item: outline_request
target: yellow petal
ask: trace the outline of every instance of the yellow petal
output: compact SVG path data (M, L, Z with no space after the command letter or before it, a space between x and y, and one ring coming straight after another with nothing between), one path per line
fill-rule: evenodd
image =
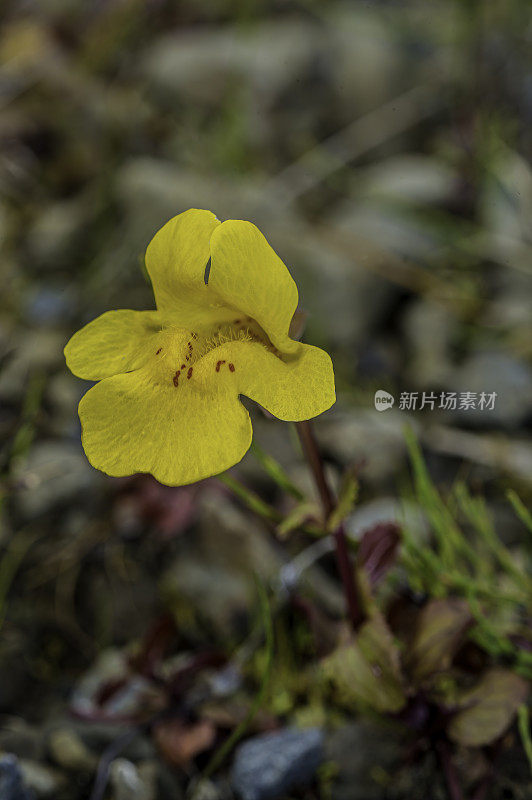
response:
M146 267L151 279L157 307L159 311L172 315L176 323L186 327L198 327L213 321L219 322L234 315L232 311L225 315L220 307L225 305L205 282L205 272L210 256L210 242L211 234L220 223L211 211L191 209L168 221L155 235L148 246L145 259Z
M299 421L313 418L331 407L336 402L333 367L329 354L314 346L298 343L296 353L280 358L258 342L232 341L215 348L202 358L198 376L207 386L213 379L216 383L232 381L236 393L244 395L258 403L279 419L286 421Z
M226 304L235 308L257 321L277 348L285 353L296 352L298 344L288 337L289 326L298 303L297 287L288 270L256 226L249 222L230 219L213 229L211 239L211 265L208 284Z
M280 358L257 344L242 346L242 354L235 363L235 373L240 393L254 400L276 417L285 421L298 421L310 419L322 413L333 405L336 399L333 367L329 355L324 351L314 346L298 343L296 354Z
M133 372L105 379L89 390L80 402L79 413L82 425L82 445L92 466L112 476L123 476L141 472L150 473L164 485L181 485L191 483L224 471L242 459L251 444L252 428L248 413L239 401L234 387L225 375L220 381L188 380L183 373L174 385L170 368L163 381L161 372L154 373L151 365Z
M161 318L157 312L141 312L129 310L115 310L103 314L83 327L72 336L64 350L67 365L74 374L83 379L97 380L137 368L144 363L153 347L153 343L161 327Z

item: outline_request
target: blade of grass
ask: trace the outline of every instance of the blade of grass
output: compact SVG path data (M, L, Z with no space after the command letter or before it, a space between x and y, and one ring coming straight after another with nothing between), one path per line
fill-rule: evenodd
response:
M507 493L507 498L512 505L516 514L532 534L532 515L514 490L509 490Z
M271 456L262 449L257 443L253 442L251 446L251 452L272 480L283 490L300 502L305 499L304 493L294 484L282 466Z
M518 707L518 728L523 746L529 765L532 774L532 736L530 727L529 712L527 707L524 703Z
M282 520L282 515L269 505L262 500L256 493L249 489L238 480L227 474L223 474L217 477L225 485L238 497L242 500L249 509L260 516L268 520L278 523Z
M461 537L456 525L451 515L433 484L428 473L419 444L412 429L407 426L404 433L413 471L414 484L418 498L431 524L438 546L439 556L446 568L454 568L456 561L456 547Z
M6 613L6 598L12 583L29 549L37 537L35 534L29 534L20 532L13 537L9 544L0 562L0 630L2 628Z
M473 498L462 484L459 498L460 506L470 523L481 537L499 563L501 568L512 577L516 584L529 596L532 591L532 584L523 571L521 571L495 531L483 498Z

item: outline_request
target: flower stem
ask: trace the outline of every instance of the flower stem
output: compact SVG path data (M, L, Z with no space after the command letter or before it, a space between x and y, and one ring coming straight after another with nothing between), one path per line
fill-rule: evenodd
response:
M450 800L463 800L463 794L461 789L456 771L447 742L442 741L437 744L437 751L440 761L446 782Z
M340 524L333 534L337 566L342 581L346 603L352 627L356 632L364 620L364 615L356 580L355 572L350 558L344 524ZM313 475L320 496L324 514L326 521L335 507L335 498L326 477L323 462L309 421L296 422L296 427L303 451Z

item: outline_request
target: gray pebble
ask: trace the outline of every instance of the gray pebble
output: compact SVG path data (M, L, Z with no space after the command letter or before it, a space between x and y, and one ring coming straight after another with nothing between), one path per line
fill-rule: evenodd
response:
M17 759L14 755L8 754L0 757L0 798L3 800L34 800L35 796L25 785L20 767Z
M309 784L323 759L323 732L316 728L302 730L290 728L280 731L256 736L241 744L236 752L232 770L231 781L235 792L244 800L273 800L296 786Z

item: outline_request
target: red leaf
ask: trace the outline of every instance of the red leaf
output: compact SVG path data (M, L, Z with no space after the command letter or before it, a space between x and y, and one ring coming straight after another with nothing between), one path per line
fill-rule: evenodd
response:
M375 525L365 532L360 541L357 556L358 564L364 568L372 586L378 583L395 562L400 541L400 530L397 524L393 522L383 522Z

